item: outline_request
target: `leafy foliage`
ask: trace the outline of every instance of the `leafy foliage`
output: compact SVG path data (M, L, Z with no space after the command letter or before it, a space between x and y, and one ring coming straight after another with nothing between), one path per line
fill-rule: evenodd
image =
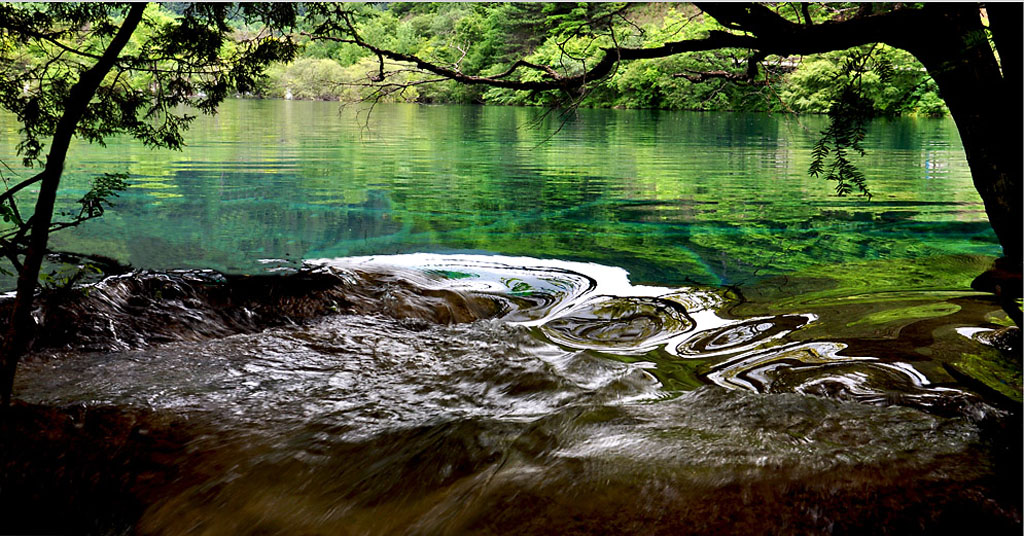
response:
M381 92L364 89L378 68L376 55L357 44L322 40L288 41L281 32L262 41L260 54L272 56L281 52L274 47L293 47L284 60L261 76L257 69L213 70L202 75L177 67L163 72L171 82L160 83L158 73L141 65L118 73L120 80L141 94L160 87L171 100L204 95L211 104L230 94L317 100L345 100L365 98L441 103L475 103L544 106L558 102L587 107L647 108L690 110L786 111L826 113L839 93L832 76L841 68L848 51L793 58L768 58L760 62L761 74L753 83L739 84L722 79L689 80L689 72L744 72L749 51L726 49L624 63L607 77L593 82L582 95L544 94L439 81L429 84L400 64L388 64L388 71L407 89ZM673 40L702 38L723 27L688 4L627 3L391 3L346 5L361 36L374 45L449 66L469 75L493 76L506 70L519 60L554 66L561 74L576 74L599 59L601 46L654 47ZM221 63L234 62L239 55L253 56L250 43L278 27L282 6L274 4L234 7L203 4L165 4L148 7L146 21L129 48L140 57L171 50L168 44L191 32L199 38L185 49L195 65L212 60L214 51L219 51ZM942 114L947 113L932 79L909 53L882 46L874 53L891 61L896 75L886 84L870 73L863 78L863 93L881 114ZM160 145L177 146L183 140L174 134L187 128L190 116L166 117L126 98L118 105L99 110L107 119L133 107L151 120L145 138L160 139ZM310 30L326 8L311 4L297 23ZM816 21L844 15L843 9L811 5L809 11ZM44 63L46 46L21 50L25 60ZM519 69L510 80L539 80L546 75L540 70ZM799 8L781 10L787 17L800 20ZM13 78L7 81L14 93L21 92ZM188 102L202 111L206 101ZM160 117L167 125L152 124ZM228 34L216 33L227 25ZM208 22L222 20L222 27Z
M408 65L389 63L387 72L408 90L377 92L357 88L371 84L366 73L379 71L374 53L353 43L316 40L306 42L297 62L272 68L259 94L281 98L289 87L294 98L341 100L366 97L434 103L475 103L536 106L569 105L588 107L643 108L714 111L786 111L827 113L839 93L833 79L850 53L845 51L802 57L768 57L759 62L760 72L754 80L701 79L695 73L720 72L741 75L748 68L749 50L724 49L622 63L607 77L589 83L582 94L536 92L462 84L448 80L422 84L432 77L412 74ZM672 41L701 38L725 28L691 5L648 3L395 3L346 7L355 13L355 30L370 44L454 68L468 75L495 76L505 72L518 60L552 66L562 75L578 74L600 59L602 46L653 47ZM892 61L895 76L885 84L871 72L863 78L863 95L872 100L872 106L880 114L945 114L945 108L930 77L909 53L889 47L879 47L874 54ZM810 5L807 11L816 21L845 16L849 7ZM331 84L321 84L326 65L311 69L298 65L311 58L336 61L345 71L332 69ZM507 78L511 80L543 81L548 74L537 69L518 69ZM801 7L779 8L786 17L802 21ZM317 87L315 93L295 89Z
M118 197L118 192L122 191L128 187L127 174L119 173L114 174L106 173L94 179L92 187L78 202L82 206L77 218L89 218L101 216L104 212L104 205L113 206L109 198Z
M21 218L20 215L15 206L6 200L2 203L0 203L0 215L5 223L13 223L19 226L25 224Z
M91 275L98 275L103 273L100 268L92 264L86 263L79 265L65 263L59 267L40 275L40 278L43 288L53 292L71 293L78 282Z
M874 102L864 94L864 78L870 73L885 85L895 76L895 70L891 61L884 57L873 57L873 48L863 53L852 53L832 79L839 91L829 109L829 126L821 132L821 137L812 148L812 161L808 169L810 175L836 182L835 191L841 196L852 194L855 188L861 195L871 198L865 175L850 161L851 152L861 156L865 154L862 143L866 135L866 122L875 115ZM831 155L831 162L826 165L826 159Z
M17 148L25 168L45 166L49 170L12 185L0 197L0 215L6 225L0 232L0 252L20 270L19 260L31 238L31 219L19 213L18 198L45 175L63 166L63 162L49 162L47 142L68 120L76 138L102 145L109 136L128 135L151 147L181 148L184 134L198 113L214 113L218 104L233 92L245 93L254 90L267 64L293 59L298 46L285 32L296 24L296 6L277 4L222 4L196 3L175 6L176 13L156 4L147 6L125 46L108 59L108 46L119 32L131 6L102 3L0 4L0 106L15 114L20 126L21 140ZM64 220L51 223L51 232L101 216L121 190L128 187L125 173L104 173L95 180L91 188L79 201L78 213L63 211ZM83 95L81 81L92 75L97 83L93 93ZM85 102L80 116L66 117L73 102ZM94 66L109 60L110 70L92 71Z
M211 114L230 91L249 92L267 62L293 58L295 45L279 35L267 34L266 25L262 31L265 36L235 42L228 40L231 30L226 21L230 9L239 9L243 20L284 25L290 24L289 14L275 5L256 4L233 8L228 4L192 4L180 16L170 17L157 6L151 6L131 42L96 92L76 127L76 135L87 141L101 144L108 135L129 134L149 146L179 148L183 142L182 134L194 118L182 105ZM0 4L0 41L5 52L0 58L3 81L0 85L0 105L18 115L23 139L18 148L26 166L41 165L46 138L54 133L77 78L99 59L107 42L120 26L116 22L125 15L126 6L114 4L50 4Z
M920 64L907 52L883 45L877 45L871 52L875 67L860 74L859 86L861 95L869 100L876 115L946 115L948 111L938 93L938 89L934 81ZM833 103L839 96L850 74L843 72L846 60L853 55L866 53L862 48L834 52L803 58L799 66L780 83L779 98L795 112L827 113Z
M50 232L75 226L103 215L106 209L113 206L112 199L118 197L119 193L128 187L127 174L119 173L105 173L95 178L89 191L78 200L79 212L63 211L59 214L66 219L51 222ZM31 230L31 217L27 220L23 219L12 196L6 196L0 203L0 213L8 228L0 232L0 252L17 268L21 267L18 257L27 246Z
M279 98L294 98L304 100L337 100L339 93L339 86L344 83L348 71L337 62L327 58L301 58L292 63L275 65L268 73L271 79L265 83L260 89L261 94Z

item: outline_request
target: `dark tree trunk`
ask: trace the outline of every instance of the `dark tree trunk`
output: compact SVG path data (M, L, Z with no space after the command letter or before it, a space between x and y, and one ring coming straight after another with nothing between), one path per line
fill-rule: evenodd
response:
M32 221L30 241L18 278L16 295L0 353L0 402L4 408L9 406L17 363L27 350L33 336L34 324L31 314L41 266L46 250L56 197L69 146L79 121L98 88L113 66L141 20L146 3L138 3L131 6L120 28L102 55L92 67L82 73L78 81L72 88L64 105L64 112L55 129L44 169Z
M998 33L997 44L1011 52L1002 56L1007 70L1001 71L982 25L977 4L934 4L926 7L932 15L931 39L902 45L919 59L935 80L957 126L975 186L983 201L991 224L999 240L1009 264L1020 270L1022 254L1022 193L1021 182L1024 169L1020 152L1024 142L1024 125L1022 121L1022 100L1024 94L1019 73L1019 66L1012 63L1015 56L1019 58L1021 6L1017 5L1007 13L997 9L993 17L994 28L998 28L997 19L1016 14L1017 20L1000 22L1018 25L1015 39L1012 33Z

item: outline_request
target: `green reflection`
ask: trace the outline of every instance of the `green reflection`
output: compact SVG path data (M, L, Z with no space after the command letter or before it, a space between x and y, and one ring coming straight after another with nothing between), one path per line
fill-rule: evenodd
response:
M129 172L133 185L103 219L53 238L57 248L106 254L142 268L202 267L235 272L264 271L260 258L297 262L302 258L430 251L472 251L591 261L626 267L636 282L742 284L764 278L853 260L924 259L953 254L997 255L998 247L970 178L953 122L947 119L879 120L872 125L862 168L871 179L875 200L833 197L830 186L806 176L810 145L823 118L742 114L601 110L581 110L559 130L557 119L536 120L543 110L505 107L387 105L372 109L319 102L231 101L217 117L199 119L183 152L151 151L128 141L114 140L105 148L78 143L69 161L63 199L70 205L86 190L88 177L101 172ZM17 126L9 116L2 116L0 155L12 165Z
M935 303L931 304L892 309L869 314L849 323L848 326L855 326L865 324L883 324L893 322L901 322L915 319L941 317L955 313L959 311L960 307L955 304L945 303Z

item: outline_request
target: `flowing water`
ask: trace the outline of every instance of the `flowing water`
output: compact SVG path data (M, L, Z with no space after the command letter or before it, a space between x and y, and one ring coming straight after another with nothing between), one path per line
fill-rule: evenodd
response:
M37 314L48 330L20 370L15 393L55 444L70 445L52 468L25 453L48 445L28 439L5 479L40 496L78 493L63 522L29 517L16 527L177 534L413 534L948 533L989 528L992 533L1020 533L1020 361L985 344L985 335L1008 321L992 298L968 287L998 252L950 120L926 119L875 122L862 167L872 179L875 200L832 197L826 185L803 176L819 118L583 110L560 126L556 117L532 123L539 111L507 108L380 106L368 116L327 103L229 101L218 118L200 120L184 153L147 152L120 140L103 150L79 145L69 166L67 201L84 191L88 173L128 170L135 182L106 216L56 238L60 248L104 254L143 269L94 282L79 294L51 296ZM115 497L138 503L122 512L104 503ZM4 122L4 150L13 153L13 130Z

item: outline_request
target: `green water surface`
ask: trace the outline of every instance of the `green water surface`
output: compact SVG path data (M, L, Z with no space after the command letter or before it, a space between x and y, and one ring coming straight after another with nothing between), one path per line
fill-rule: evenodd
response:
M308 258L416 252L472 252L593 261L627 268L635 281L662 284L740 284L804 271L832 273L832 266L882 262L888 274L894 261L999 254L998 245L973 186L955 127L951 119L907 118L872 122L866 146L869 153L858 163L869 178L875 198L836 197L829 183L806 176L812 144L824 117L582 109L565 119L528 108L459 106L381 105L369 110L368 105L315 102L234 100L225 103L216 117L201 117L188 134L185 151L151 150L130 139L111 139L106 147L77 143L69 156L62 193L67 208L86 191L89 177L104 172L129 172L131 186L102 219L53 236L54 248L107 255L144 269L204 268L253 273ZM14 154L18 125L10 115L2 115L0 150L8 178L32 176ZM20 204L30 207L29 193ZM918 285L913 279L896 286Z

